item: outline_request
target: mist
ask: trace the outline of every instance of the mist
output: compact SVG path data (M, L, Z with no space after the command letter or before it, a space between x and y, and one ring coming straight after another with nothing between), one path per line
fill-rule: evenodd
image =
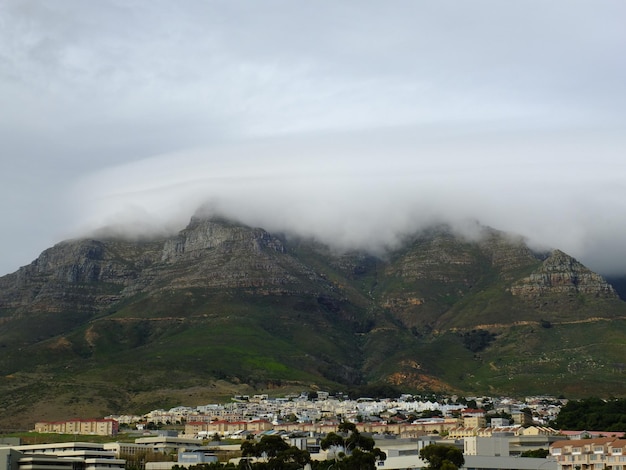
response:
M469 220L526 238L531 246L540 249L560 248L606 276L625 273L626 248L622 241L626 220L619 216L626 210L625 186L626 166L615 164L626 145L626 139L620 134L526 130L514 132L484 129L468 134L457 130L427 127L364 132L308 134L299 137L263 139L211 148L200 148L156 156L94 173L80 182L73 191L79 225L74 228L76 234L86 234L105 227L127 237L163 235L181 230L199 209L267 230L313 238L339 250L364 249L378 254L398 246L405 236L437 223L448 223L462 230Z

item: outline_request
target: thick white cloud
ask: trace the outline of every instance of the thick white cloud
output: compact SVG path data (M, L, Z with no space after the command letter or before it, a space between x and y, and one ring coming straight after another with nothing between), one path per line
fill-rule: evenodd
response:
M436 2L261 2L188 0L165 2L8 0L0 4L0 140L3 144L0 205L5 225L0 273L27 263L50 244L76 232L76 227L101 223L179 229L200 202L207 200L251 223L305 232L337 243L379 246L434 217L473 218L498 228L520 232L541 243L562 248L605 272L626 271L626 251L620 240L624 195L624 131L626 127L626 63L619 59L626 48L625 7L622 1Z
M438 221L457 223L471 219L525 236L537 246L557 247L608 273L621 272L626 251L621 242L623 225L618 216L626 210L626 164L619 162L626 145L626 137L613 134L523 132L502 137L501 133L475 132L470 135L453 131L425 133L410 129L312 135L298 138L273 138L222 147L174 153L107 169L82 182L78 190L82 213L81 220L93 228L112 225L132 235L182 228L198 207L207 203L212 211L234 217L246 223L274 230L312 236L339 248L358 247L379 250L395 244L402 235ZM609 246L613 256L603 255Z

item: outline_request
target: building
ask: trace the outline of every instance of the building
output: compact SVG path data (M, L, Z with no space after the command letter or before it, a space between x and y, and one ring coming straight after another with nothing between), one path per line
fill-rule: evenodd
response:
M485 411L481 409L466 409L462 411L463 421L463 426L467 428L477 428L486 427L487 423L486 418Z
M482 442L474 446L476 455L464 455L465 463L463 470L558 470L555 459L527 458L507 455L507 444L503 441L496 444L486 442L493 438L473 438ZM419 450L428 444L440 444L455 445L460 448L466 446L464 442L445 439L438 439L431 436L413 440L391 439L376 440L376 445L388 455L386 460L377 462L377 468L389 470L419 469L428 467L428 463L419 458ZM506 455L495 455L501 453Z
M157 436L155 437L149 437L139 438L135 440L135 444L144 446L144 449L156 453L161 453L168 454L176 452L186 451L203 450L207 448L202 445L202 440L190 438L185 438L165 436Z
M518 435L511 438L509 442L509 447L510 455L514 455L518 456L527 451L536 451L541 449L548 450L553 443L567 439L566 437L558 434L553 429L551 434L536 434L534 433L526 434L526 431L530 428L523 428L525 432L523 435Z
M528 426L533 424L533 419L532 414L530 410L526 408L526 409L512 411L512 416L514 424L522 426Z
M102 444L74 442L62 443L12 446L0 448L0 470L124 470L126 460L116 458L114 453L105 450Z
M47 422L43 421L35 423L34 431L41 433L79 434L86 435L91 435L116 436L119 430L119 423L113 419L71 419L73 420Z
M463 439L464 445L464 455L467 456L471 455L494 456L510 456L510 440L509 436L495 437L480 437L474 436L472 437L467 437Z
M558 470L623 470L626 463L626 439L622 439L615 437L602 437L600 438L570 440L566 440L553 443L550 447L550 455L558 462Z
M112 442L110 443L104 443L103 446L105 450L109 451L114 453L117 458L130 458L141 454L146 452L146 446L141 444L120 442Z
M510 426L510 421L506 418L498 417L496 418L491 418L490 421L490 426L493 427L501 427Z

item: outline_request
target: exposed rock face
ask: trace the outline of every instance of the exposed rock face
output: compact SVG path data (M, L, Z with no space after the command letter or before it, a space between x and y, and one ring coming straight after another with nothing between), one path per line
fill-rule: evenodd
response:
M170 239L139 242L114 240L71 240L60 243L45 251L30 265L20 268L16 273L0 278L0 309L11 309L15 311L44 312L71 310L92 313L108 308L112 303L142 292L149 292L165 288L246 289L269 289L278 292L296 288L311 279L320 280L311 269L289 256L282 241L261 228L252 228L227 222L194 217L188 227Z
M182 231L175 238L165 241L163 249L162 260L171 263L183 259L196 259L207 255L207 250L217 249L224 253L232 252L233 248L246 249L258 254L264 249L269 249L279 253L286 253L282 242L264 230L259 228L252 229L247 227L237 226L227 223L221 223L208 219L194 218L186 229Z
M534 299L545 295L562 294L582 294L606 298L618 298L617 294L611 285L601 276L593 272L573 258L559 250L555 250L543 263L540 268L529 276L520 280L511 286L511 294L527 299Z
M160 276L169 278L168 287L197 287L217 289L243 288L284 290L287 285L301 284L301 278L308 278L312 276L311 270L299 263L289 255L282 241L261 228L252 228L224 221L201 218L194 218L186 229L182 231L175 237L164 242L161 260L165 264L154 267L160 272Z
M108 242L86 239L62 242L45 251L29 265L22 267L15 273L0 278L0 309L9 308L18 312L23 310L29 312L48 312L69 310L92 313L107 307L110 303L119 300L119 290L134 282L143 266L154 261L153 245L128 242Z
M18 312L48 312L69 310L93 313L108 308L111 304L139 293L170 289L194 288L213 289L251 289L262 294L304 292L317 295L322 291L336 289L327 274L304 263L290 253L282 240L259 228L252 228L221 220L193 218L187 228L174 237L146 242L88 239L63 242L43 252L37 260L13 274L0 278L0 308ZM367 297L379 294L380 306L394 312L406 320L415 312L429 310L433 316L446 310L451 301L468 295L496 276L511 283L510 292L520 299L532 299L550 294L581 294L605 298L617 298L615 291L604 279L561 251L555 251L529 276L519 280L519 270L531 269L542 261L519 238L486 228L477 242L465 240L444 228L438 228L419 236L406 248L387 261L363 254L334 255L328 250L324 256L334 269L340 269L343 275L353 280L362 275L370 276ZM383 292L378 284L381 279L389 279Z

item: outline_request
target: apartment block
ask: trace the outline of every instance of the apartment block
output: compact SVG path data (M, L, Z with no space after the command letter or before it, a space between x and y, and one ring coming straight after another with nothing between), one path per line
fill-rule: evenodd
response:
M113 419L71 419L73 420L47 422L43 421L35 423L34 431L42 433L77 434L88 435L92 435L115 436L119 430L119 423Z
M625 470L626 460L626 439L622 439L614 437L602 437L600 438L573 440L567 440L554 443L550 447L550 454L557 462L559 470Z

